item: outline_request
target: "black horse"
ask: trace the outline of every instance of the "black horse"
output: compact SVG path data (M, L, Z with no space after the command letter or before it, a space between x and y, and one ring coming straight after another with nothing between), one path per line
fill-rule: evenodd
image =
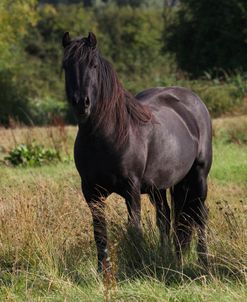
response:
M64 53L63 64L67 97L72 106L77 117L79 129L75 143L74 152L75 163L81 178L82 191L92 213L94 228L94 233L98 255L98 269L102 271L103 263L108 267L107 242L107 234L103 200L110 194L115 192L125 198L128 211L129 222L140 230L141 207L140 196L143 192L149 194L151 201L156 207L157 223L163 245L167 242L170 232L170 210L166 196L166 189L170 188L172 200L172 208L174 212L174 239L177 256L181 258L181 252L189 246L194 226L198 233L198 257L204 264L207 260L206 233L205 228L207 217L207 210L204 203L207 195L207 178L212 162L212 132L210 116L205 106L198 96L189 90L178 87L161 87L148 89L140 93L135 97L125 90L119 81L116 73L109 62L101 56L96 46L97 42L95 36L92 32L85 38L78 38L71 40L67 31L63 38Z

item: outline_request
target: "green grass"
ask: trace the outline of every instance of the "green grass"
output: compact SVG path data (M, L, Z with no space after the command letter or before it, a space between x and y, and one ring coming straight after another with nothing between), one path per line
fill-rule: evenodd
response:
M96 254L90 213L80 191L80 180L72 161L34 168L17 168L1 166L0 177L0 301L171 301L196 302L247 301L247 220L246 216L247 206L247 148L243 126L247 117L232 119L222 119L214 121L214 160L209 183L208 205L210 210L208 229L208 241L211 264L207 272L198 265L193 241L191 252L184 257L184 265L178 268L173 254L166 253L160 248L158 231L155 225L155 211L144 195L142 202L142 217L144 236L142 241L133 234L128 236L126 231L127 213L123 199L113 194L107 202L107 216L109 235L109 248L115 276L102 276L96 273ZM27 131L18 129L15 133L6 132L12 136L6 137L5 129L1 134L3 139L1 159L13 146L14 142L25 142ZM47 146L53 146L44 129L33 129L32 133L38 143L39 135ZM68 137L65 141L68 145L60 147L72 154L72 145L75 129L70 128ZM135 252L137 246L140 253Z
M188 302L196 302L200 301L211 302L225 302L234 301L245 302L247 293L246 288L243 284L236 284L214 280L207 282L203 277L197 281L190 280L186 280L181 284L175 284L172 286L166 286L165 284L154 279L142 278L132 281L126 281L120 284L106 293L104 289L104 284L94 276L91 278L95 278L93 283L85 284L83 287L65 279L47 279L45 280L34 274L30 276L22 275L17 279L12 280L11 286L1 286L1 299L9 301L96 301L149 301L168 301L175 302L179 301Z
M214 138L213 151L213 163L211 171L210 176L213 180L219 181L222 183L230 183L247 184L247 116L239 116L237 117L232 117L217 119L213 121Z
M211 171L210 176L213 180L219 181L223 183L230 183L228 182L237 183L243 183L247 184L247 145L240 145L232 143L227 144L220 142L215 141L214 145L214 149L213 166Z

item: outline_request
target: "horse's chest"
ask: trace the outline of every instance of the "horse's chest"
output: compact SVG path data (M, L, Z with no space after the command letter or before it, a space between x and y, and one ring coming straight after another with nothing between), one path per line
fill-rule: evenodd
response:
M75 151L74 156L77 169L82 179L84 179L91 183L97 184L103 187L107 187L116 185L120 178L116 175L119 175L121 170L119 158L109 150L105 150L102 148L98 148L94 146L87 146L81 145L79 149L75 144Z

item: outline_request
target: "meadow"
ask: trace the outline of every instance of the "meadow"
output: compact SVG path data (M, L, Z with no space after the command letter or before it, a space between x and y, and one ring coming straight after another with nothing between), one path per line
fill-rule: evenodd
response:
M208 239L210 267L206 270L198 265L193 244L189 253L184 256L182 267L178 267L172 252L165 252L160 248L158 231L155 225L155 211L145 194L142 199L142 222L144 233L144 240L140 242L133 234L126 235L127 211L123 199L113 194L106 200L109 237L109 246L113 270L113 275L104 277L96 272L96 254L90 213L80 189L80 180L73 162L73 143L76 133L76 127L60 125L56 127L23 127L16 125L8 129L0 128L0 301L7 301L181 301L185 302L212 301L247 301L247 116L242 116L221 118L213 120L214 140L214 160L209 179L209 192L207 202L209 208ZM34 141L61 152L62 161L39 167L13 167L5 162L4 158L12 148L21 143L30 143Z

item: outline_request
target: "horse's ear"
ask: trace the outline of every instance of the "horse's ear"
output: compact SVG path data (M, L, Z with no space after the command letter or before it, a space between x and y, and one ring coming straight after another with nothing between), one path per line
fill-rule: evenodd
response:
M95 34L91 32L90 31L87 38L88 44L89 46L93 48L95 48L97 43L97 40Z
M71 41L70 37L69 32L65 32L63 36L62 43L64 48L69 45Z

